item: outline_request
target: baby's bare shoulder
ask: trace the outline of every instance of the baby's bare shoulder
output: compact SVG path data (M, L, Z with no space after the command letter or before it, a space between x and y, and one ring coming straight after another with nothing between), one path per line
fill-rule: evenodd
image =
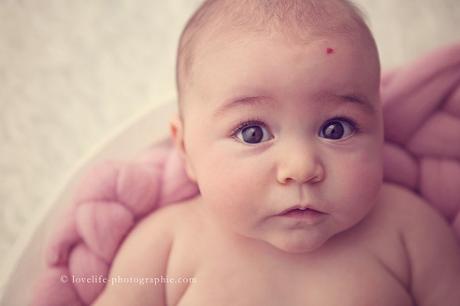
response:
M396 184L386 183L382 186L381 198L381 202L378 209L378 213L380 220L386 224L390 224L398 230L402 236L406 237L408 233L414 233L418 231L423 231L429 228L432 233L436 233L438 229L442 233L447 232L448 236L453 234L450 226L448 225L447 220L439 211L423 198L411 190Z
M187 214L189 207L185 204L180 203L161 208L142 219L131 231L124 241L117 254L112 264L109 279L117 279L118 277L136 279L143 279L158 278L167 274L167 270L168 262L172 246L175 239L179 222L183 216ZM133 284L116 284L107 286L94 305L100 306L107 305L165 305L165 289L163 284L158 284L141 286Z
M146 232L150 234L155 230L160 230L169 232L173 236L176 231L180 225L187 221L192 213L194 206L190 205L193 201L189 200L168 205L157 210L148 215L142 220L139 223L134 230L140 233Z
M400 186L386 184L382 194L386 208L383 212L391 218L400 231L407 253L410 268L411 282L411 291L418 305L457 305L460 298L460 245L446 219L425 200L416 194Z
M399 185L388 183L382 185L381 200L378 210L378 214L388 222L388 221L398 227L398 230L403 231L408 229L408 226L413 226L426 221L431 222L435 219L437 224L443 218L440 213L433 208L430 203L429 203L419 195L408 189Z

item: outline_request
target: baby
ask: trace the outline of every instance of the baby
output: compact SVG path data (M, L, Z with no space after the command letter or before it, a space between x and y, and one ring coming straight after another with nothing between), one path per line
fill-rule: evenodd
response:
M232 306L238 305L367 306L449 306L460 305L460 248L446 222L418 196L400 187L382 182L382 153L383 143L382 112L379 98L380 66L375 42L358 9L346 0L208 0L201 6L188 23L181 37L177 65L179 114L171 123L172 136L184 159L188 176L199 186L200 195L179 205L172 205L147 216L127 237L112 266L110 277L162 278L170 280L154 284L109 284L94 305L101 306L131 305Z

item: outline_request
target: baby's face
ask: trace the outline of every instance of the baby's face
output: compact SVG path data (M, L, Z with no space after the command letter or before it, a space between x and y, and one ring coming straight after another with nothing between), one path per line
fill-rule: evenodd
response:
M334 235L350 228L364 218L376 202L382 179L382 122L379 98L379 73L377 57L366 42L337 36L319 38L307 44L292 44L275 35L257 37L251 36L233 37L222 43L211 43L200 50L195 63L184 116L186 156L191 175L196 179L202 196L203 208L214 221L236 234L264 241L280 249L290 252L308 252L316 249ZM320 212L304 212L297 210L287 214L282 213L297 206L310 208Z

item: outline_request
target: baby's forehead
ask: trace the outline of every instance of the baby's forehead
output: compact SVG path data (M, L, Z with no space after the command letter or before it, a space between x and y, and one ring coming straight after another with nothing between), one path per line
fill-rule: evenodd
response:
M324 64L316 61L317 56L331 61L335 59L343 61L349 61L354 53L360 53L362 57L378 57L371 47L363 39L357 38L351 40L345 36L325 36L310 36L299 39L293 37L289 38L279 33L262 33L230 32L225 36L221 36L213 40L208 40L196 48L194 59L189 71L189 82L194 83L197 79L207 78L212 75L222 77L222 82L231 83L239 80L233 78L241 78L236 74L239 72L249 79L243 82L250 82L252 77L256 77L259 72L269 78L269 73L282 66L297 65L301 63L310 62L316 66ZM361 49L351 51L359 45ZM213 77L213 81L219 80Z
M260 41L274 41L274 48L268 51L281 51L284 49L278 47L281 46L291 49L304 49L314 42L321 41L342 41L347 40L350 46L359 44L373 50L373 38L366 34L365 31L356 30L345 32L336 32L327 27L319 27L310 29L296 30L285 28L272 28L268 27L263 29L237 28L228 27L216 32L203 33L201 38L197 40L188 65L188 71L191 77L194 69L200 69L200 62L205 61L217 53L226 54L235 57L239 54L237 51L244 50L247 45L252 45ZM323 45L319 51L325 55L334 55L337 51L332 42L331 46ZM262 54L266 53L265 46L261 45L258 51ZM229 51L235 52L231 55Z
M379 74L377 62L371 70L371 65L367 65L366 72L350 77L349 71L360 65L361 61L348 64L347 68L331 70L335 65L336 59L327 59L327 57L335 57L339 60L344 50L340 48L331 51L326 47L319 56L331 63L327 65L318 65L315 58L306 60L313 64L304 66L300 64L293 68L296 63L291 61L285 63L283 55L275 59L271 51L264 61L259 58L239 60L231 55L231 50L212 60L197 64L193 82L190 87L194 99L190 99L190 106L201 112L215 112L220 113L219 108L227 103L242 107L223 107L223 109L233 109L229 114L235 114L235 110L247 111L247 110L275 112L284 108L286 101L291 105L302 106L303 110L308 110L312 112L320 112L326 110L319 105L327 105L332 106L334 101L342 100L349 101L366 101L375 100L378 89ZM271 66L271 58L278 63ZM325 74L335 74L329 78L325 78ZM338 55L327 53L337 51ZM253 55L258 55L257 51Z
M373 41L372 36L361 16L360 12L346 0L283 0L265 1L237 0L233 1L223 0L208 0L195 14L185 28L181 38L177 62L177 85L180 102L188 83L193 82L193 70L200 69L198 64L215 45L217 49L226 49L233 42L244 36L256 39L280 34L287 40L301 42L306 42L313 36L321 36L334 34L354 36L367 36L367 41ZM327 47L322 51L332 55L335 51L332 46L329 50Z

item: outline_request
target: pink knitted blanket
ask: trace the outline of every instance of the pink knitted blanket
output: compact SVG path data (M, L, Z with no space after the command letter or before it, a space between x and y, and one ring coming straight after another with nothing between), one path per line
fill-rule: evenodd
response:
M81 180L68 211L62 218L47 248L47 269L38 279L32 306L79 306L91 304L106 286L102 281L89 284L66 281L71 279L72 275L82 277L107 276L112 262L122 241L140 219L161 206L194 196L199 190L188 180L177 152L169 140L148 148L139 158L129 161L108 161L92 168ZM381 87L385 128L385 180L399 184L416 192L437 208L453 227L460 238L460 42L438 50L407 65L383 75Z

